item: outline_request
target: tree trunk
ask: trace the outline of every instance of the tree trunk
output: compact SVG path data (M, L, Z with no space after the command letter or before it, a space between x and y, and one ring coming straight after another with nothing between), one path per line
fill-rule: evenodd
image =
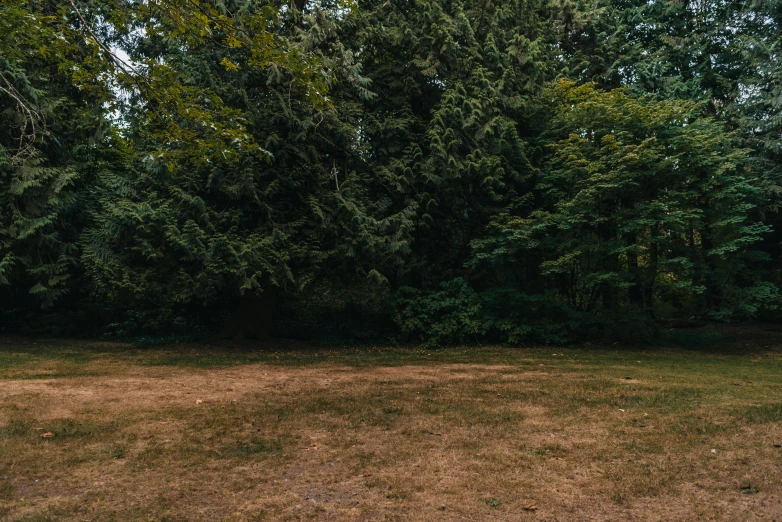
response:
M690 254L690 260L693 265L693 269L692 282L693 286L702 286L705 284L704 275L704 269L703 265L705 261L700 254L697 248L695 240L695 230L694 225L691 224L688 231L687 237ZM697 314L700 315L704 314L707 308L708 308L705 302L705 296L699 296Z
M643 284L643 291L644 307L651 316L654 316L654 291L657 275L658 267L659 247L655 238L658 233L658 224L650 228L650 241L649 245L650 253L650 259L648 269L647 281Z
M600 284L600 289L602 297L602 308L607 311L616 309L618 304L618 295L616 287L610 282L605 281ZM617 236L617 227L613 220L600 226L599 233L602 245L601 249L610 249ZM608 254L602 261L601 269L606 272L620 273L620 261L618 255L614 254Z
M638 260L638 253L634 250L628 250L626 255L627 257L628 267L633 283L628 292L628 297L631 304L639 308L643 307L643 298L642 277ZM628 236L632 243L633 247L637 247L637 234L633 233Z
M703 283L706 287L705 294L705 304L707 312L718 309L720 305L722 285L714 279L715 269L713 263L714 257L709 256L709 252L714 248L712 233L710 223L705 223L701 235L703 265L706 272Z

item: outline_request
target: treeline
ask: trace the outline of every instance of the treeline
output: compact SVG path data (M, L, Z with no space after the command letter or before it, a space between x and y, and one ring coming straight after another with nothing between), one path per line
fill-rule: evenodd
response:
M491 342L650 341L667 321L720 321L778 320L782 218L779 209L782 174L782 0L325 0L319 1L197 0L0 0L0 329L43 334L130 336L221 332L222 337L305 336L440 343Z

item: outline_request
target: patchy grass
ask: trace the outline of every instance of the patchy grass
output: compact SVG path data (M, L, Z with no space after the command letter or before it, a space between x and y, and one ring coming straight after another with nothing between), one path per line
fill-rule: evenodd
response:
M559 348L459 348L432 350L394 348L332 349L276 345L239 349L194 344L140 348L132 345L0 338L0 519L17 520L548 520L713 520L782 520L782 352L768 339L759 347L677 349Z

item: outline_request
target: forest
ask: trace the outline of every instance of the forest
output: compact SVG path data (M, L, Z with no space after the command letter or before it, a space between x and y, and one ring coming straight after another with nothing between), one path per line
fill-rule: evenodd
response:
M277 337L438 345L489 343L652 342L670 325L779 321L782 239L782 0L111 0L0 0L0 331L39 335L126 338L169 335L233 339Z

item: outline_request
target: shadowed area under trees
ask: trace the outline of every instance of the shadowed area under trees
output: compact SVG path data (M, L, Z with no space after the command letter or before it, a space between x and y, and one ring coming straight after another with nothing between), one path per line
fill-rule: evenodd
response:
M779 320L782 150L782 2L635 0L359 1L107 0L0 0L0 330L128 338L149 335L185 335L243 340L280 336L366 342L372 340L442 344L489 342L654 341L663 325Z

